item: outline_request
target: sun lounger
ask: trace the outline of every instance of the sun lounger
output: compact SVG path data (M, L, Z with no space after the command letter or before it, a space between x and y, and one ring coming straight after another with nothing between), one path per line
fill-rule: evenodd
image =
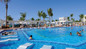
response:
M13 41L18 40L18 38L14 39L12 39L0 40L0 42L2 42Z
M5 37L0 37L2 38L6 38L15 37L19 37L17 36L7 36Z
M52 46L48 45L43 45L43 47L39 49L52 49Z
M32 46L30 45L34 45L31 43L27 43L23 45L21 45L16 49L27 49L25 48Z
M68 49L76 49L74 48L65 48Z
M0 30L1 33L3 30Z

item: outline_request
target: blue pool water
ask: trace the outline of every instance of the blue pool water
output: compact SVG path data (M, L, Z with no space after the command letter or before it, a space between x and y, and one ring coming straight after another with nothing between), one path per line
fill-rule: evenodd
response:
M0 42L0 49L16 49L21 45L25 44L26 43L32 43L35 45L30 49L39 49L44 45L49 45L53 46L53 49L60 49L71 48L82 49L86 49L86 26L81 26L83 27L73 27L73 29L70 28L72 27L63 27L53 28L39 29L34 29L26 28L19 30L9 30L12 31L17 32L13 35L8 35L11 36L17 36L19 37L11 38L12 39L18 38L20 40L14 41ZM76 33L76 32L82 30L83 29L85 30L81 32L82 36L80 38ZM29 36L32 35L33 36L33 40L28 40L29 37L27 36ZM72 36L70 36L70 32L72 32ZM0 40L5 40L5 39L1 39L0 37ZM1 37L3 37L2 35ZM5 38L7 39L9 38ZM27 49L29 49L28 47Z

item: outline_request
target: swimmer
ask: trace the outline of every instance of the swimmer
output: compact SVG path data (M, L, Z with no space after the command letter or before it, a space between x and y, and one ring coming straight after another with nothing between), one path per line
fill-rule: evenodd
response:
M80 32L81 34L81 29Z
M78 35L79 36L81 36L80 32Z
M76 33L79 34L79 32Z
M84 31L84 29L81 30Z
M70 34L71 35L72 35L71 31Z
M32 40L32 35L30 35L29 39Z

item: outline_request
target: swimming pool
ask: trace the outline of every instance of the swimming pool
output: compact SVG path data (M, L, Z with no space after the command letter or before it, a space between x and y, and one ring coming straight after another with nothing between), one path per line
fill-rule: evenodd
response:
M73 27L73 29L70 28L72 27L61 27L53 28L39 29L34 28L36 29L25 28L20 30L14 30L14 33L15 32L17 33L14 35L10 35L13 36L19 36L16 38L20 39L16 41L12 41L8 42L10 41L0 43L0 48L2 49L6 49L4 48L9 49L17 49L19 45L20 46L21 45L30 42L28 43L32 43L35 45L31 48L34 49L39 49L44 45L49 45L53 46L53 49L64 49L68 47L71 48L81 49L85 49L86 47L85 48L86 44L86 26L81 26L83 27ZM28 36L32 35L34 40L26 40L29 38L24 36L26 35L24 35L23 32ZM80 33L83 35L80 37L76 34L76 32L81 30L84 29L84 31ZM70 37L70 33L71 31L73 35L71 36ZM0 39L0 40L4 40L2 39ZM12 31L13 31L13 30L10 30Z

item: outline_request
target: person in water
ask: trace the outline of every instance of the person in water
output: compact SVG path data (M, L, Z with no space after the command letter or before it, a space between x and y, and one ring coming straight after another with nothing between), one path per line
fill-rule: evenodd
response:
M82 36L81 35L78 31L77 34L78 36Z
M29 39L32 40L32 35L30 35Z
M78 35L79 36L81 36L80 32Z
M70 34L71 35L72 35L71 31Z
M81 30L84 31L84 29Z
M79 32L76 33L79 34Z
M81 29L80 32L81 34Z

